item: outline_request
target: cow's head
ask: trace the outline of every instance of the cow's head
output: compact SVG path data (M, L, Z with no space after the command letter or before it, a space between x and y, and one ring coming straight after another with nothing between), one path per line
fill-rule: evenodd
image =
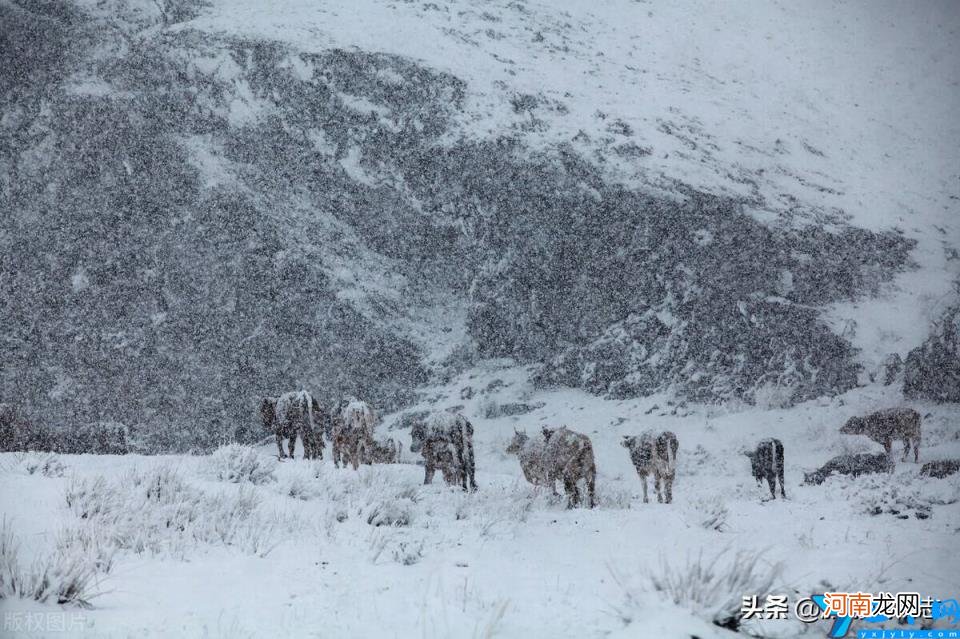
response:
M426 436L426 424L422 421L418 420L412 424L411 431L411 444L410 448L411 452L416 453L421 452Z
M524 431L515 431L514 435L505 450L509 454L518 454L524 447L530 438Z
M624 435L620 443L623 447L630 451L632 451L638 448L640 444L640 438L637 436L632 436Z
M817 471L808 473L804 472L804 479L803 484L813 484L818 485L823 483L823 476Z
M854 416L850 418L841 428L839 432L842 434L849 434L854 435L863 433L866 425L864 418Z
M757 451L751 451L747 450L742 453L750 459L752 474L759 484L764 476L764 470L761 463L760 457Z
M268 430L272 430L276 416L276 410L277 398L269 397L264 397L261 402L259 410L264 428Z

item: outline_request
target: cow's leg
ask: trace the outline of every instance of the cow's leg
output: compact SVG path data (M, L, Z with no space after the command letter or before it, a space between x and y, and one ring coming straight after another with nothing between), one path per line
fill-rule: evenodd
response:
M576 482L568 476L564 476L563 480L565 492L568 498L568 508L572 508L579 504L579 494Z
M786 497L785 493L784 470L782 459L778 469L778 478L780 485L780 489L781 497L785 499Z
M909 437L905 437L903 440L904 447L901 462L905 462L909 454L910 450L910 441Z
M886 439L883 443L884 448L887 455L887 456L892 458L892 443L890 439Z
M655 471L654 473L655 487L657 494L658 503L663 503L662 484L662 477L660 471Z
M425 470L424 485L431 484L436 470L434 463L429 458L425 460Z
M466 469L466 463L463 439L461 437L460 441L455 442L456 460L458 465L457 476L458 482L465 492L469 490Z
M474 451L472 443L472 438L468 438L465 443L466 463L465 473L472 492L477 490L477 486L475 478L475 460Z
M594 508L595 504L595 473L590 475L586 479L586 485L588 496L589 504L589 508Z
M767 475L767 479L769 490L770 490L772 499L776 499L776 495L775 488L776 478L772 472Z
M360 461L360 453L361 449L359 441L357 441L350 446L351 462L352 466L355 471L357 471L359 467Z
M336 468L340 468L341 457L340 442L339 437L335 436L334 437L331 442L332 454L334 463Z
M285 455L282 443L283 443L283 438L282 434L278 432L276 435L276 441L278 449L278 455L280 459L284 459L286 455Z
M913 444L914 451L915 463L918 463L919 459L919 448L921 439L919 431L914 439Z
M667 475L664 479L664 485L666 497L666 503L672 503L672 493L673 475Z
M647 485L647 475L644 473L639 473L639 475L643 491L643 503L649 503Z

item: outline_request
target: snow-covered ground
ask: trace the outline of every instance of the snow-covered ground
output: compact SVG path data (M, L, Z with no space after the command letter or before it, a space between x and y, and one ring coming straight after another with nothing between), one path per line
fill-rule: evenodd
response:
M727 550L721 566L738 552L761 553L761 572L781 561L784 567L772 590L792 597L828 589L907 590L943 597L955 596L958 561L954 544L960 525L960 477L939 480L919 477L919 465L901 462L892 476L830 479L821 486L801 486L803 474L838 453L879 448L864 438L839 435L837 429L848 416L897 402L887 387L868 387L838 398L782 410L734 410L672 405L660 398L615 402L574 391L536 392L525 383L526 371L503 362L489 362L446 385L426 390L420 411L461 405L475 426L479 492L470 495L438 483L422 487L422 467L414 465L406 430L390 430L400 416L385 415L378 434L403 441L402 464L335 470L328 454L324 462L284 461L261 483L218 480L211 457L62 456L63 473L28 472L24 458L5 453L0 495L6 521L21 545L21 564L46 555L72 530L96 527L101 540L118 539L134 546L116 551L109 572L98 575L92 609L81 611L86 636L148 636L559 637L638 636L641 629L667 636L724 636L729 633L704 621L712 612L675 604L650 586L649 575ZM517 460L503 451L515 427L532 433L547 424L565 424L592 437L597 456L599 506L594 510L572 510L524 482ZM639 482L619 438L646 428L673 430L681 441L674 504L642 503ZM159 491L176 489L175 502L214 510L208 521L199 515L181 534L161 523L180 519L149 505L132 513L132 528L118 515L80 519L79 512L107 511L111 497L83 501L82 492L103 475L102 495L140 495L135 476L156 478L158 467L182 480L161 479ZM770 435L785 442L787 500L765 501L768 489L755 485L742 449ZM925 415L921 461L960 456L960 420L955 406L915 405ZM804 629L790 620L756 626L767 636L795 636ZM56 610L56 606L6 600L0 603L3 613ZM524 415L494 417L504 404L521 402L537 408ZM259 448L256 460L269 465L273 446ZM876 506L905 515L867 513ZM76 554L85 552L76 541L67 544Z

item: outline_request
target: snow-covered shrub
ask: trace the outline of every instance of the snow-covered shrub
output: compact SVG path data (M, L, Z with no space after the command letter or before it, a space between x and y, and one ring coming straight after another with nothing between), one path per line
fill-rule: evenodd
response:
M632 501L632 491L625 488L618 484L607 483L598 488L596 495L596 505L601 508L610 509L630 509Z
M424 541L415 542L399 541L393 551L393 557L396 562L406 566L413 565L419 562L423 558Z
M693 524L709 530L714 530L720 532L725 529L729 511L722 497L718 495L702 496L694 498L686 509L687 519Z
M116 548L108 537L103 529L89 526L80 526L61 530L56 539L56 551L64 555L70 552L81 552L98 572L106 574L110 572L113 565Z
M753 393L753 401L756 406L765 409L779 409L786 408L792 405L795 392L795 388L789 385L784 385L774 382L768 381L754 388Z
M42 603L51 603L89 607L96 583L96 566L88 560L83 548L62 549L37 559L28 566L21 565L19 554L19 546L8 523L4 520L0 525L0 600L17 598L33 600Z
M696 615L716 625L736 630L742 622L741 604L744 593L757 594L761 600L771 591L782 570L781 563L771 564L764 561L762 553L751 551L739 551L732 555L725 550L706 560L702 552L692 559L688 557L683 564L672 565L663 558L658 570L648 573L649 583L653 590L666 596L676 605L687 608Z
M501 415L499 403L491 396L487 395L480 400L478 408L481 416L486 419L495 419Z
M93 478L81 478L75 477L69 482L65 491L65 498L67 506L81 519L93 519L100 516L105 516L115 511L116 505L112 503L116 496L114 492L110 490L104 477L100 476Z
M370 559L371 563L377 563L378 559L389 549L389 553L395 562L407 566L416 564L423 558L424 541L412 541L406 538L405 533L401 537L395 532L385 532L377 529L369 538Z
M98 477L91 479L74 479L66 490L67 505L87 525L99 530L99 534L117 549L138 552L169 552L181 557L195 544L200 543L238 547L248 552L262 555L270 549L282 521L279 516L269 517L259 511L260 497L254 488L245 486L219 494L211 495L188 484L170 467L162 466L143 471L134 471L114 482Z
M861 510L871 515L890 514L902 519L912 516L922 520L932 516L934 507L948 505L960 502L960 476L954 475L941 480L933 480L909 474L900 474L892 476L869 475L858 478L844 487L850 498L858 502Z
M298 472L284 479L280 482L281 494L291 498L306 501L314 499L321 495L321 490L315 477L311 474Z
M14 466L23 472L30 475L38 474L48 477L62 477L67 467L56 454L50 453L39 453L30 452L16 454L14 458Z
M218 448L210 457L210 471L218 480L236 483L247 481L254 484L263 484L275 480L275 471L277 463L275 459L259 454L254 447L237 444L229 444Z
M113 421L98 421L84 424L79 424L68 430L61 431L57 446L58 451L69 454L111 454L120 455L129 453L128 439L130 430L123 424Z
M397 499L384 499L370 505L366 508L365 518L366 522L374 527L387 526L392 526L396 527L409 526L413 519L414 502L408 498L401 498Z
M724 473L729 471L731 462L749 469L749 463L745 456L724 454L716 455L699 443L692 451L678 457L677 461L678 469L678 475L682 476L706 474L711 475L718 472Z

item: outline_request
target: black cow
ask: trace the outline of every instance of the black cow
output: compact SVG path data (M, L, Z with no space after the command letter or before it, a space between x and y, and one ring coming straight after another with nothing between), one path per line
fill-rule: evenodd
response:
M887 454L879 453L875 454L845 454L833 458L819 469L811 473L804 473L804 483L819 485L829 476L834 473L856 477L863 474L886 472L893 472L894 464Z
M766 478L773 500L776 498L775 483L779 480L781 497L786 499L784 485L784 448L781 440L770 438L760 441L755 451L743 453L750 459L753 476L759 484Z
M430 484L437 467L438 457L433 451L442 446L451 445L456 453L455 460L464 491L476 489L472 424L462 415L444 411L435 413L426 420L416 422L411 428L411 452L420 452L424 455L425 469L424 484Z

